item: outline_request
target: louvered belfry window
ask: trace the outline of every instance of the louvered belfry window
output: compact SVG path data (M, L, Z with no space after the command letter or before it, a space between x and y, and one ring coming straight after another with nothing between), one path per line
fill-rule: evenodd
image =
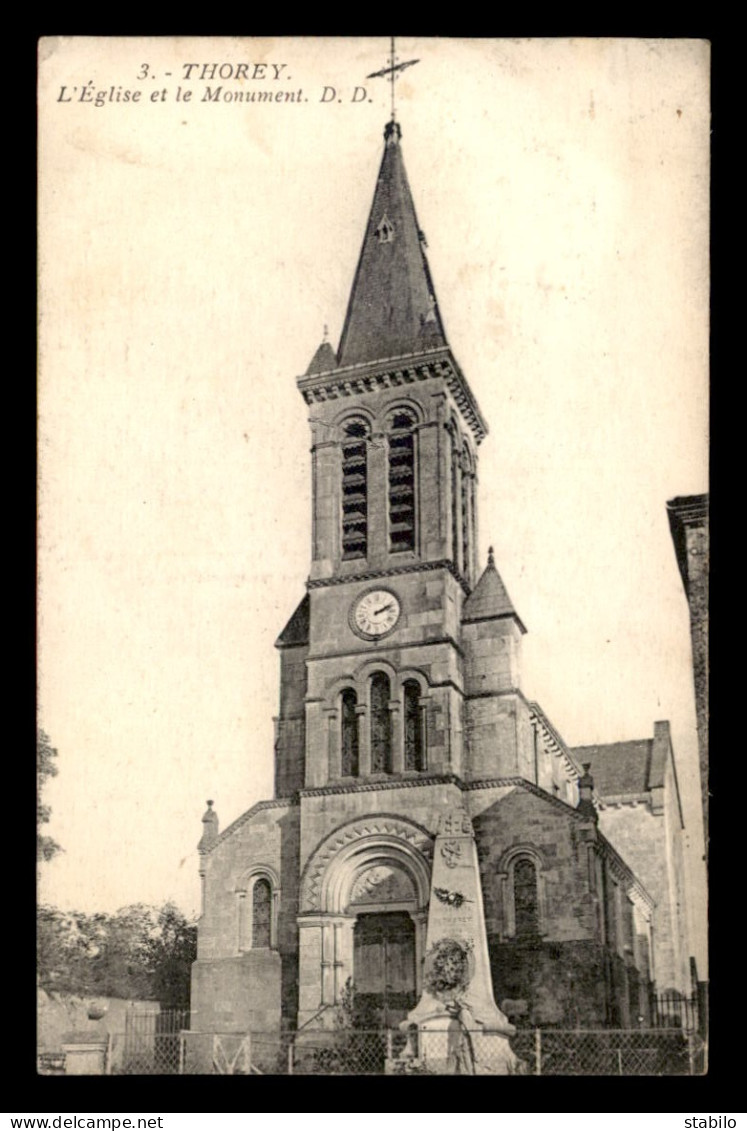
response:
M341 771L343 776L357 776L359 772L359 730L357 710L357 695L353 689L347 688L342 692L341 699Z
M373 675L371 682L371 773L386 773L391 771L391 752L392 740L391 719L389 707L390 695L390 681L386 674L378 672Z
M390 552L415 550L415 419L412 413L401 409L392 415L388 438L389 545Z
M342 559L366 558L368 546L368 466L367 453L369 426L364 420L356 419L345 424L342 451Z
M270 947L271 941L272 892L270 882L266 879L260 878L255 881L252 891L252 948Z

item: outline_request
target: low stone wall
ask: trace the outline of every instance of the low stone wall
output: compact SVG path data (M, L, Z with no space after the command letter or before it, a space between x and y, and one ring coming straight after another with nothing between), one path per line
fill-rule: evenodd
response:
M92 1040L106 1039L109 1033L125 1033L127 1011L133 1010L138 1013L160 1013L160 1003L149 1001L131 1001L113 998L88 997L44 991L40 987L37 991L37 1053L61 1053L63 1044L70 1040L71 1034L90 1035Z

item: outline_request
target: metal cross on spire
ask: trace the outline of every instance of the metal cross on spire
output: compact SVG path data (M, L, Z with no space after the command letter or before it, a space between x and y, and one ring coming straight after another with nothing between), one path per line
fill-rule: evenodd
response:
M389 66L367 76L367 78L380 77L386 77L390 83L391 89L391 115L392 121L396 121L395 108L395 97L394 88L395 82L403 70L420 61L417 59L398 63L395 51L395 36L390 37L390 47Z

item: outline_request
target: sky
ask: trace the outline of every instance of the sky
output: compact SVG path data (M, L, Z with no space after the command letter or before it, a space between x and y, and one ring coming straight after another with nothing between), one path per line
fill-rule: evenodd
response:
M277 637L304 593L310 558L310 463L307 409L295 385L325 334L337 345L380 161L390 87L366 76L386 65L388 39L59 39L43 40L40 48L39 721L58 750L59 774L44 791L63 854L41 868L40 899L87 911L172 900L190 914L199 908L197 845L206 798L214 799L222 828L272 791L273 720L278 704ZM479 556L494 545L497 568L526 627L522 684L571 746L652 736L654 720L670 719L690 844L693 885L701 883L699 792L688 610L667 521L666 500L708 490L708 48L695 40L464 40L398 39L398 58L419 60L396 84L403 153L446 333L491 430L479 451ZM699 967L705 962L702 901L697 912ZM237 101L235 93L280 93L274 101Z

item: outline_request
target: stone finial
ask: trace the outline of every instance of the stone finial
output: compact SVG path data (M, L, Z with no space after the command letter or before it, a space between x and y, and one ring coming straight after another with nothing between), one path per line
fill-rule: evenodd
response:
M388 121L384 130L384 138L387 144L397 144L402 134L400 125L393 119Z
M491 545L488 550L487 568L495 568L494 551L493 547Z
M598 814L593 799L594 780L590 772L591 763L585 761L582 766L584 772L578 781L579 799L577 806L577 810L582 813L589 819L598 824Z
M198 851L202 853L208 851L218 839L219 831L219 825L218 816L213 808L214 800L207 800L208 807L202 818L203 830L202 836L198 845Z

